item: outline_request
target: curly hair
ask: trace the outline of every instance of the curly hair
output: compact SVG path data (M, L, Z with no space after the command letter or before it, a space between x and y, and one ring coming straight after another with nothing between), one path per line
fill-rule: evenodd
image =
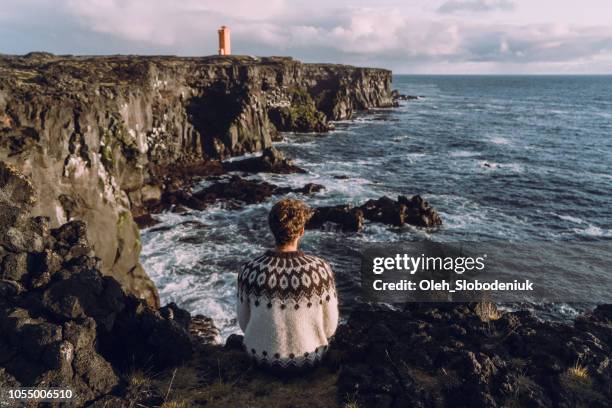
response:
M294 199L283 199L274 205L270 211L268 218L269 225L275 239L277 245L284 245L294 240L300 233L312 215L313 211L307 204L302 201Z

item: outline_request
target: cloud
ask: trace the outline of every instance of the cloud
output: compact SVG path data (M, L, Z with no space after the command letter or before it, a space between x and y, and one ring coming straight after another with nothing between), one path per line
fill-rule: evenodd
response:
M232 30L232 48L235 53L254 55L290 55L308 61L347 63L388 67L402 71L443 72L463 69L505 72L506 68L529 73L533 66L575 69L579 66L599 72L612 70L612 26L572 25L559 22L546 24L508 23L477 19L464 13L454 15L424 14L391 7L384 7L377 1L372 0L369 7L345 7L331 0L312 0L306 5L286 0L268 0L263 7L261 2L250 0L184 0L180 2L164 0L58 0L54 2L31 0L6 0L9 4L0 15L0 52L24 53L33 50L44 50L57 53L117 53L204 55L216 53L216 29L221 25L229 25ZM510 1L455 1L445 2L440 8L454 4L469 4L480 11L509 7Z
M446 14L452 14L464 12L488 12L501 10L502 11L510 11L516 8L513 0L449 0L442 4L437 10L439 13Z

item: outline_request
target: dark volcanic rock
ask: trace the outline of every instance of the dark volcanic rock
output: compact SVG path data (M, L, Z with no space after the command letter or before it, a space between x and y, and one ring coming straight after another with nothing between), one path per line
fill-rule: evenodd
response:
M0 180L0 199L9 196L14 200L12 208L16 209L10 219L5 219L2 227L31 244L26 247L5 239L0 244L0 385L71 388L77 398L72 402L81 406L115 390L120 383L118 374L128 363L146 369L152 367L160 369L182 363L191 356L191 338L188 331L190 315L172 304L158 311L151 308L145 302L125 293L116 279L100 274L100 259L95 257L87 239L87 228L83 221L72 221L49 231L47 220L41 217L28 218L27 213L32 196L26 189L12 195L8 194L15 185L23 185L24 178L13 170L4 167L5 172Z
M0 161L0 184L3 194L0 195L0 240L0 244L6 245L8 240L7 234L11 228L25 217L29 212L35 202L35 194L31 182L24 176L17 172L16 168L7 163Z
M315 208L313 216L307 224L307 228L320 228L327 222L340 224L345 231L360 231L363 227L365 219L374 222L378 222L398 226L402 226L406 224L427 228L434 228L442 225L442 221L438 214L428 203L416 194L410 199L404 196L399 196L397 201L385 196L375 200L370 200L358 208L347 205L343 205Z
M139 216L135 216L134 219L135 222L138 226L140 229L151 227L156 225L160 222L159 221L152 217L151 213L146 213ZM160 203L156 203L156 205L158 204Z
M340 326L331 349L335 351L342 367L338 381L338 396L356 401L360 407L475 407L529 406L540 407L571 407L576 406L607 407L612 397L612 372L609 361L612 327L609 305L600 306L591 314L578 319L575 327L542 321L525 312L508 313L496 316L493 320L483 318L474 305L438 304L410 305L405 311L354 311L346 325ZM586 375L573 371L577 366L586 368Z
M139 367L144 367L158 369L178 365L188 359L192 352L192 345L188 330L190 317L187 312L176 313L176 305L172 306L173 314L162 317L163 311L157 311L150 308L141 300L132 297L127 299L126 307L117 317L110 331L101 335L100 339L101 347L105 355L115 366L125 370L130 368L130 364Z
M218 201L223 201L232 206L237 207L243 204L253 204L262 202L274 195L280 195L292 192L306 194L314 194L324 189L321 185L310 183L300 188L280 187L264 181L258 181L245 179L239 176L234 175L227 179L223 179L193 194L183 190L165 193L162 197L162 208L168 210L175 206L182 206L198 210L203 210L209 205Z
M257 173L264 172L286 174L293 173L306 173L306 171L292 164L291 160L285 158L283 154L280 151L273 147L269 147L264 150L260 156L239 160L224 163L223 166L226 171L239 171L253 173Z
M442 221L437 212L424 200L418 194L409 199L405 196L398 196L397 202L385 196L375 200L370 200L360 207L364 213L365 218L371 221L384 223L399 226L408 224L420 227L431 228L442 225Z
M250 204L258 203L263 201L273 195L277 193L278 186L262 181L255 181L244 179L238 176L232 176L228 181L218 182L194 194L193 197L198 200L205 203L211 203L220 200L234 200ZM185 202L185 205L194 208L189 202Z
M330 222L340 224L345 231L359 231L363 228L364 222L364 215L361 209L352 207L349 205L337 205L339 206L323 207L319 207L315 209L313 215L308 222L306 228L321 228L326 222Z
M211 318L201 315L192 316L189 326L189 332L196 343L201 344L217 344L220 342L221 336L219 331Z
M422 98L421 96L409 95L402 94L397 91L398 90L394 90L391 92L391 96L394 101L398 101L417 100Z

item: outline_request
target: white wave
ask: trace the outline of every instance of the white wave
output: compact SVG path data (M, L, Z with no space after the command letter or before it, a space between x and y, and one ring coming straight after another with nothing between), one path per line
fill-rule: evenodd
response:
M229 157L225 161L229 162L238 161L246 158L255 157L259 156L261 153L259 152L255 152L251 153L246 153L242 155Z
M470 151L463 150L459 150L457 151L453 151L448 154L452 157L460 157L458 158L466 157L470 157L479 156L480 154L481 153Z
M506 138L499 136L494 136L489 139L490 142L494 144L501 145L509 145L511 142Z
M573 231L580 235L591 237L612 237L612 230L606 230L596 226L588 224L590 225L585 228L574 228Z
M606 112L596 112L596 116L597 115L606 119L608 119L612 120L612 113Z
M587 222L580 218L568 215L565 215L553 213L552 214L563 220L578 224L585 224L583 223Z
M394 136L391 140L395 142L399 142L403 140L409 139L410 137L410 135L405 135L407 134L403 135Z
M427 155L423 153L408 153L406 156L407 159L409 163L413 163L418 161L422 159Z

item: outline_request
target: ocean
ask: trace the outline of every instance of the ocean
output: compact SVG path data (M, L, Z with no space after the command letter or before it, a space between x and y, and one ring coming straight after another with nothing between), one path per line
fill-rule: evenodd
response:
M372 110L349 121L338 122L334 131L326 134L288 134L276 146L309 174L276 175L266 174L250 176L280 185L298 187L310 182L324 185L327 190L311 197L298 196L313 206L347 203L360 204L373 197L421 194L440 214L444 223L440 231L428 232L409 227L397 228L369 223L361 233L345 233L335 230L307 231L301 247L329 260L335 271L343 312L361 303L359 285L359 251L373 243L432 239L445 242L488 241L520 243L544 241L598 243L612 242L612 76L411 76L395 75L392 86L404 94L421 96L418 100L408 101L397 108ZM142 265L157 285L163 304L172 301L192 312L212 317L224 336L238 331L234 308L235 280L241 264L270 247L272 240L266 221L267 212L276 199L231 211L218 204L202 212L191 211L186 215L166 213L155 216L162 223L142 231ZM574 306L561 304L548 311L553 314L572 317L578 312Z

